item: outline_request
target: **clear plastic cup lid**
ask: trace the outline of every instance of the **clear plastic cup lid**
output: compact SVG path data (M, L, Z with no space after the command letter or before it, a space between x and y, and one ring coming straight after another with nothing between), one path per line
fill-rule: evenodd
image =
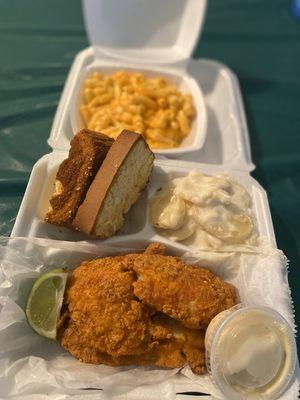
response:
M222 393L232 400L239 399L256 399L271 400L276 399L286 389L294 374L296 363L296 347L294 335L290 325L280 314L271 308L263 307L243 307L239 305L220 314L211 322L206 334L206 356L208 370Z

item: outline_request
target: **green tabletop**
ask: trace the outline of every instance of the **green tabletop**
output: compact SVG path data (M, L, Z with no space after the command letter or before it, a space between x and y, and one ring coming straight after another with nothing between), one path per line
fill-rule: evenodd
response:
M296 21L290 13L290 0L210 0L203 33L194 54L195 58L204 57L221 61L234 70L239 78L243 95L249 127L253 161L257 167L253 175L268 192L278 247L282 249L290 260L290 271L289 280L300 323L300 154L299 150L300 142L300 21ZM79 0L0 0L0 234L9 235L11 231L33 164L50 149L46 142L62 88L72 61L78 51L88 46Z

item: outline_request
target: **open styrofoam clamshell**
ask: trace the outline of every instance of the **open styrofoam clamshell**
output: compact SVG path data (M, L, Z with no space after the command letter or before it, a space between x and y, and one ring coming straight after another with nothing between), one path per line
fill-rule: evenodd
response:
M149 219L149 198L153 196L158 188L171 179L187 175L190 170L198 170L211 175L222 172L227 172L234 176L238 181L251 195L253 212L256 218L259 236L267 237L270 243L275 247L275 240L266 193L260 186L247 172L239 171L226 171L223 167L208 165L168 160L156 160L154 168L147 188L125 217L125 225L118 234L105 240L105 243L121 242L131 240L151 239L166 243L171 242L155 232ZM11 236L39 237L57 240L73 241L92 240L92 238L83 233L70 229L46 223L43 219L50 205L49 200L54 190L55 177L60 164L68 154L61 152L57 154L51 153L42 158L34 167L13 231ZM178 248L188 249L184 245L177 243Z
M190 134L183 141L180 148L155 150L155 152L167 155L176 155L193 151L200 150L203 146L207 132L206 115L206 109L201 87L186 71L186 64L197 42L204 18L206 6L206 0L202 0L199 4L198 0L166 0L162 2L158 0L151 1L143 0L106 1L102 0L83 0L83 7L84 18L89 40L95 56L93 62L85 61L85 65L79 67L77 58L74 63L70 75L70 80L74 83L68 90L71 101L67 106L68 110L64 117L71 119L71 136L83 127L83 123L79 113L79 104L81 104L81 90L84 79L94 71L98 70L102 73L108 74L121 69L138 71L142 72L147 76L161 76L173 83L184 93L192 94L197 112L197 115L192 125Z
M78 54L72 66L59 103L48 142L54 150L68 150L70 141L76 132L83 126L78 107L81 101L82 84L85 77L95 70L109 74L119 69L140 71L149 76L160 75L175 83L185 92L192 94L197 111L197 116L193 122L191 131L179 148L158 150L154 152L170 157L189 159L200 162L218 164L231 163L238 169L252 170L254 166L251 162L247 128L237 81L229 69L220 64L203 60L193 60L189 58L196 43L203 23L206 5L206 0L173 0L159 1L133 0L115 1L89 0L83 2L83 7L86 28L91 46Z
M254 169L251 157L248 132L242 100L238 82L235 76L226 66L210 60L190 60L187 66L188 74L178 75L178 71L168 72L182 82L186 79L195 89L196 81L199 86L195 91L203 94L206 116L207 134L202 148L188 152L182 151L180 147L176 149L171 149L169 153L164 155L170 157L204 163L225 165L229 168L250 171ZM79 130L81 126L79 113L75 110L81 88L80 75L82 80L88 70L101 70L100 64L103 68L116 69L117 60L111 67L106 62L95 59L95 52L94 48L89 48L78 55L71 69L56 112L48 142L54 151L68 151L71 139L77 131L72 129L71 121L73 118L73 125L77 124ZM192 140L193 135L199 140L195 130L186 140ZM134 68L132 64L128 63L126 69ZM203 124L204 120L200 118L199 124ZM198 116L202 114L200 109ZM201 104L202 99L200 95Z

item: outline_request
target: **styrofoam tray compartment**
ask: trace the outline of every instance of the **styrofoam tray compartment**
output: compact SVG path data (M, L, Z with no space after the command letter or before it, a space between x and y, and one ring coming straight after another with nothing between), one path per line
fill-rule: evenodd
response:
M174 245L174 243L157 234L151 225L149 218L149 199L161 185L173 178L186 175L191 170L199 170L209 174L215 174L221 172L227 172L234 176L245 188L251 196L253 211L256 218L258 232L260 236L267 237L272 245L276 245L268 203L265 192L260 186L247 172L237 171L226 171L223 167L167 160L156 160L154 168L147 188L126 216L124 226L118 234L106 240L105 243L122 243L128 240L155 240ZM54 183L57 170L62 160L67 157L67 153L57 152L46 155L34 166L24 198L12 232L12 236L37 237L60 240L73 241L87 240L92 242L92 238L78 231L46 223L43 219L49 207L49 200L54 191ZM176 242L176 248L187 249L184 245Z
M178 148L154 150L154 153L169 155L177 155L199 150L203 147L207 131L207 121L206 108L203 95L199 84L183 70L177 69L152 67L151 69L138 64L131 64L124 62L118 66L110 64L99 59L95 59L92 64L81 70L77 80L77 83L71 94L71 102L69 112L72 130L75 133L85 127L79 112L79 108L83 103L82 89L84 80L94 72L97 71L105 75L109 75L121 69L128 71L142 72L148 78L159 76L165 78L179 89L180 92L192 95L197 112L191 127L191 131L183 141Z
M248 132L243 105L238 82L234 74L225 66L214 61L206 60L190 60L186 65L179 79L189 83L196 92L195 80L201 89L203 94L207 117L207 136L202 148L192 152L184 153L169 153L167 157L175 157L179 159L211 164L221 164L229 168L250 171L254 169L251 158ZM71 123L72 108L77 101L75 94L79 92L83 78L89 69L98 69L101 64L103 69L118 69L127 65L127 68L132 68L132 64L118 61L113 62L97 59L95 48L87 48L76 57L66 82L53 123L48 143L55 150L67 151L74 133ZM176 78L180 72L172 69L161 66L158 70L162 70ZM157 73L154 66L151 73ZM204 119L200 119L200 123L204 123ZM150 67L145 67L148 71Z

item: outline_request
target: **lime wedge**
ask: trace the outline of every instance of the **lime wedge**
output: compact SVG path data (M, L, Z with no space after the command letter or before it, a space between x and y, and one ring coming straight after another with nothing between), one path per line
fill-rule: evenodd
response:
M41 336L55 340L58 320L63 301L64 293L68 274L61 268L57 268L40 276L35 282L29 295L26 306L26 314L29 325Z

